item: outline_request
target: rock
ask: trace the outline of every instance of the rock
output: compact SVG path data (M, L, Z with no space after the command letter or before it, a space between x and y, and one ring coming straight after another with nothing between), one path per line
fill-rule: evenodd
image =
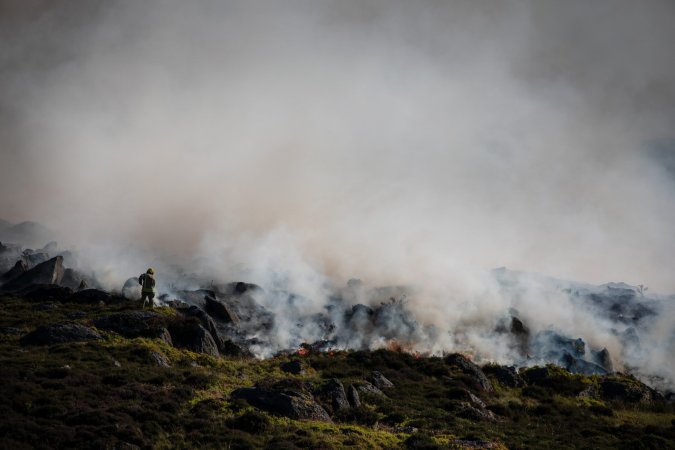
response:
M41 253L34 252L27 254L25 252L21 259L26 263L28 267L32 268L36 266L49 260L50 258L49 253L39 252Z
M463 418L475 421L495 421L496 419L495 414L483 407L475 406L468 402L461 402L459 407L456 411L456 415Z
M379 389L393 388L394 384L378 371L373 371L371 374L371 380L374 386L375 386Z
M318 421L332 422L327 412L309 395L305 393L294 391L287 391L281 392L269 389L255 387L236 389L232 394L232 399L243 399L249 402L253 406L257 408L293 419L320 420Z
M483 371L476 365L461 354L455 353L446 357L446 363L460 368L462 372L473 379L483 391L490 392L494 390L490 382Z
M121 292L122 296L130 300L137 300L141 298L141 286L138 281L138 277L133 277L127 279L122 288Z
M55 285L29 285L29 286L19 291L13 293L27 300L34 301L43 301L47 300L52 301L66 301L72 296L73 292L70 288Z
M31 285L42 284L59 284L62 278L64 272L63 261L63 257L57 256L36 266L3 285L2 290L6 292L15 292L27 288Z
M170 333L167 328L161 328L161 330L159 330L159 334L156 337L160 339L170 346L173 346L173 342Z
M562 366L571 373L577 374L598 375L603 375L607 373L605 369L598 365L580 358L576 358L570 354L566 352L561 359L560 362Z
M303 374L305 372L300 360L295 360L287 362L280 364L280 369L285 372L297 375Z
M360 382L355 385L356 390L362 394L371 395L382 396L386 395L378 388L372 384L368 382Z
M15 264L10 270L3 274L0 278L0 283L4 284L14 279L15 279L23 274L28 271L28 265L22 260L18 260Z
M490 365L482 369L485 373L489 373L495 376L500 383L504 386L509 387L521 387L525 385L525 381L523 379L518 373L514 366L502 366Z
M330 399L333 415L341 411L349 409L350 405L343 385L341 381L333 377L324 387L322 392Z
M102 339L102 336L92 329L82 325L74 323L58 323L38 327L37 329L21 338L21 345L50 345L59 343L89 341Z
M172 340L175 346L185 348L192 351L200 353L204 353L215 357L219 357L219 352L218 347L212 336L202 325L194 321L187 320L179 322L174 322L169 328Z
M94 325L99 329L108 331L112 331L126 337L132 338L139 337L161 338L166 341L166 337L162 335L169 332L165 329L169 321L166 317L150 311L128 311L97 318L93 320ZM170 334L169 336L169 342L171 342Z
M361 405L360 397L358 391L354 385L349 385L349 386L346 393L347 395L347 399L350 405L354 408L359 408Z
M68 267L64 272L60 285L63 286L68 287L74 290L78 290L81 289L81 284L83 283L87 285L86 277L77 271Z
M609 373L613 372L613 364L609 352L605 347L603 349L597 352L591 352L592 356L592 361L602 367L605 371Z
M235 343L229 339L222 339L219 348L220 353L224 356L241 357L252 357L253 355L248 349Z
M215 297L205 296L205 300L206 302L205 307L207 312L214 317L218 318L226 323L238 324L240 320L236 313L223 302L216 299Z
M626 378L611 377L600 382L600 395L603 400L618 400L629 403L650 402L654 397L654 391L650 388L634 378Z
M170 362L167 357L163 355L160 353L152 351L150 354L151 359L155 362L157 366L166 368L170 368L171 366Z

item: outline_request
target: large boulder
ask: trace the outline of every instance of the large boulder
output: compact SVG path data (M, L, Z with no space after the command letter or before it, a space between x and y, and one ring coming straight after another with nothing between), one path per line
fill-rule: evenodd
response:
M57 323L38 327L38 328L21 338L20 342L24 345L49 345L61 343L89 341L102 339L102 336L94 330L82 325L74 323Z
M218 347L211 334L199 323L195 320L184 320L172 323L169 327L172 341L175 346L185 348L192 351L200 353L204 353L215 357L219 357L219 352Z
M303 392L290 390L279 391L271 389L253 387L236 389L232 394L232 399L243 399L253 406L260 409L294 419L320 420L319 421L331 422L329 415L309 394Z
M333 378L326 383L322 390L322 397L326 398L330 404L333 415L350 408L350 406L344 386L339 379Z
M469 376L480 388L482 390L488 392L492 392L494 389L484 372L475 364L461 354L455 353L446 357L446 363L450 365L458 367L464 374Z
M88 286L93 285L93 280L74 269L66 268L63 275L60 285L70 288L74 290L80 290L84 287Z
M3 284L15 279L23 274L28 271L28 265L22 260L18 260L15 264L11 269L3 274L0 278L0 284Z
M34 301L66 301L71 297L73 293L72 289L54 284L42 284L32 285L32 284L22 289L12 292L16 295L27 300Z
M644 384L632 377L610 377L600 382L600 394L602 399L607 400L618 400L629 403L649 402L659 395L656 392Z
M374 386L381 390L394 387L394 384L384 376L381 372L377 371L373 371L371 374L370 380Z
M122 288L121 292L122 296L130 300L137 300L141 298L141 286L138 281L138 277L131 277L126 280Z
M123 336L131 338L140 337L163 338L168 322L166 317L150 311L129 311L96 318L92 321L98 329L116 332Z
M225 303L213 297L209 296L205 296L205 306L206 310L210 315L227 323L235 324L239 323L239 319L235 312Z
M525 385L525 380L520 376L515 367L511 366L489 365L483 368L484 373L491 374L504 386L509 387L521 387Z
M560 360L562 366L571 373L575 374L598 375L602 375L607 374L607 371L599 365L585 360L581 358L577 358L566 352Z
M64 272L63 261L63 257L57 256L49 260L38 265L3 285L2 290L6 292L15 292L35 284L60 284Z

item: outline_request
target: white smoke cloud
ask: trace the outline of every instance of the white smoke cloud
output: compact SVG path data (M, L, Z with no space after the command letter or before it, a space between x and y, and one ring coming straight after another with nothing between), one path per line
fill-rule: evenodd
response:
M408 304L419 322L444 330L426 343L431 351L465 345L497 359L508 353L491 335L495 319L514 306L535 331L552 325L619 354L620 345L607 326L572 305L566 296L540 289L534 280L519 298L506 297L485 268L504 266L595 283L620 280L666 292L674 291L672 225L675 221L673 176L649 152L649 142L671 138L675 117L675 68L670 57L675 9L669 1L558 2L510 1L484 5L474 2L308 1L274 2L158 1L32 2L6 7L0 51L2 157L0 211L9 220L36 219L61 230L66 245L77 244L85 264L106 286L116 286L149 266L158 267L160 288L168 289L178 265L214 280L243 279L298 294L295 307L304 314L320 313L332 288L355 276L379 284L414 286L418 291ZM292 343L293 308L273 295L260 300L278 316L279 347ZM673 314L668 311L656 334L672 334Z

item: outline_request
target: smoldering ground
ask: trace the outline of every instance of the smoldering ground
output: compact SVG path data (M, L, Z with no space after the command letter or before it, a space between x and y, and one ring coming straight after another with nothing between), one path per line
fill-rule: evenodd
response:
M671 142L675 115L675 69L670 55L675 7L668 1L541 2L399 1L157 2L9 1L2 2L0 129L3 136L0 209L8 220L36 219L60 230L63 243L80 249L81 263L97 271L102 281L112 287L151 264L166 272L176 265L210 280L244 279L298 294L305 312L320 312L334 287L355 276L375 285L415 285L417 294L406 303L420 322L448 331L471 325L462 335L441 332L425 344L435 349L470 344L501 358L509 353L487 337L496 320L515 304L536 328L558 323L568 334L621 348L611 331L560 294L505 296L487 268L503 266L595 283L619 280L673 293L674 216ZM654 339L672 349L673 314L666 313ZM281 314L287 310L270 300L267 304Z

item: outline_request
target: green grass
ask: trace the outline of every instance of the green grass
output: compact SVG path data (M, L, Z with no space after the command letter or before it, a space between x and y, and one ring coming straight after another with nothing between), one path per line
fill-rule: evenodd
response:
M280 370L281 364L299 356L281 356L266 360L239 358L216 358L172 347L158 339L139 338L127 339L110 332L101 332L105 340L85 343L60 344L47 347L20 346L18 336L0 333L0 437L0 448L115 448L127 443L143 448L289 448L354 449L429 448L462 448L462 441L486 441L498 448L675 448L674 406L663 402L644 404L624 404L595 397L577 397L578 392L599 383L600 378L571 374L549 365L549 376L522 388L506 388L493 379L495 393L477 391L475 381L439 358L416 358L411 355L389 351L320 353L302 357L306 370L302 375L291 375ZM332 423L293 420L259 411L242 401L231 401L230 394L236 388L261 384L308 382L317 388L331 378L339 378L346 386L363 381L377 369L396 385L385 390L386 396L361 395L362 407L337 416ZM25 334L39 325L69 320L91 326L92 317L138 308L134 303L105 306L62 303L50 310L34 309L39 303L8 297L0 298L0 327L17 327ZM468 390L479 397L496 416L496 421L479 420L461 414ZM153 352L162 354L171 362L172 368L157 367L150 357ZM630 377L615 376L619 382L638 383ZM157 311L170 317L176 313L167 307ZM85 316L71 320L68 316L78 310Z

